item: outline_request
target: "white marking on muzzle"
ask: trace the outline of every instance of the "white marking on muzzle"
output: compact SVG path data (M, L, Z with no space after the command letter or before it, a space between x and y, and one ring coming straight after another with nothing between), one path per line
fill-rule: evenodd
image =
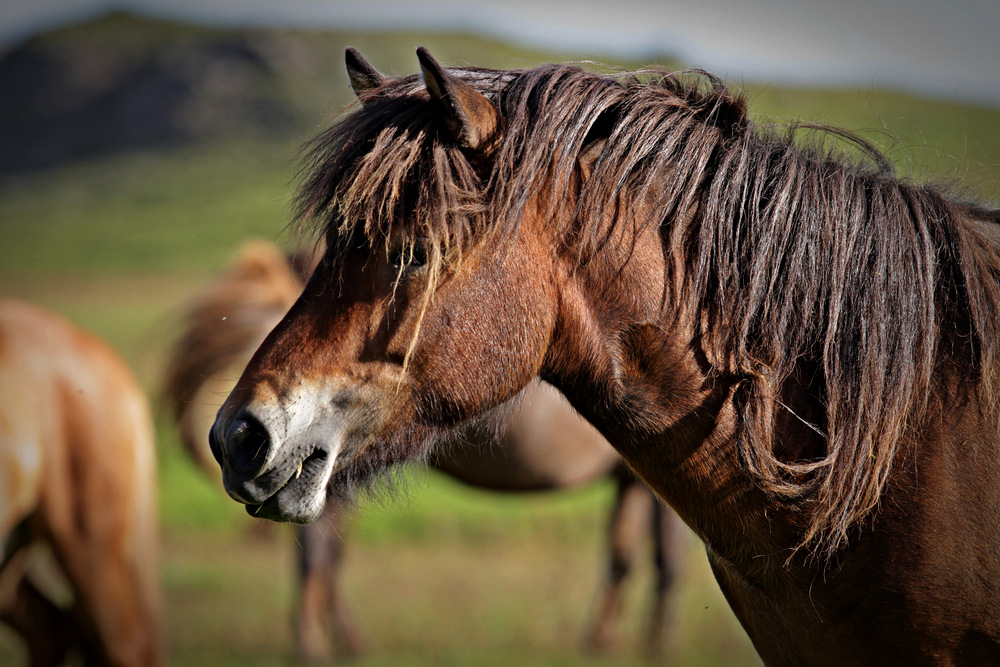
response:
M326 488L343 445L344 434L350 431L359 411L339 404L334 400L340 388L336 382L323 385L304 385L281 395L258 396L245 407L267 430L271 443L260 475L278 467L287 465L290 459L297 464L287 484L298 481L302 475L305 460L316 451L323 449L327 454L318 484L309 484L310 497L303 496L298 501L305 512L319 512L325 502Z

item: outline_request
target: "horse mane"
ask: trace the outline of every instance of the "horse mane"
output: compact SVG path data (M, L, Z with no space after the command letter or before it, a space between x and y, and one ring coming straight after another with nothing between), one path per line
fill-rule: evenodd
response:
M845 543L849 529L875 508L906 434L931 396L933 374L944 358L995 408L1000 316L1000 261L996 240L1000 212L956 201L934 188L902 182L879 151L847 131L800 124L781 129L753 123L745 100L705 73L638 72L606 77L571 65L547 65L525 71L448 70L481 92L501 112L502 138L489 157L465 153L441 128L436 109L416 77L392 80L366 99L363 107L315 139L307 154L297 206L298 219L316 223L332 248L358 242L388 249L396 237L429 243L431 260L443 266L486 237L497 243L513 236L531 196L544 191L542 218L563 226L556 235L585 262L598 254L618 223L659 228L669 253L679 259L680 275L669 276L700 319L697 336L722 373L738 378L741 459L767 493L800 507L805 518L802 545L828 556ZM782 384L805 363L813 364L821 373L823 423L812 425L825 436L826 451L814 460L784 461L778 454L772 426ZM600 147L591 175L579 193L572 193L570 176L585 146ZM800 140L803 127L848 140L860 156ZM635 209L629 202L652 202L643 221L623 220L606 212ZM576 216L555 215L569 196L577 196Z

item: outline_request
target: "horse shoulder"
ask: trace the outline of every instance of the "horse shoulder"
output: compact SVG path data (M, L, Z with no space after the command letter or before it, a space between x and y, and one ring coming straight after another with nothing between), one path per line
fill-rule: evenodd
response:
M923 623L936 633L945 633L945 628L935 626L948 624L958 643L969 632L990 636L995 651L1000 651L1000 618L983 610L1000 608L1000 451L994 418L973 397L942 414L940 421L923 431L913 453L901 466L900 482L909 487L899 511L886 506L898 527L893 543L903 553L913 554L913 568L903 576L903 585L924 592L925 600L915 624ZM898 494L898 483L887 500L891 503Z
M979 655L985 664L1000 655L1000 622L990 610L1000 608L1000 492L997 487L1000 460L994 423L972 396L947 402L947 409L930 409L930 418L914 428L895 465L892 476L872 522L860 525L849 546L823 574L824 583L802 588L801 602L808 598L825 627L854 627L854 632L839 641L844 650L851 643L865 654L880 646L911 647L908 661L916 663ZM830 632L817 625L814 640L818 642Z

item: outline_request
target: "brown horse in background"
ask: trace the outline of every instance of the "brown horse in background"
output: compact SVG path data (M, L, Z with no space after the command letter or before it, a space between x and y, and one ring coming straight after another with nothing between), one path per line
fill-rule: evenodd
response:
M651 536L656 568L655 596L646 647L653 653L664 649L672 627L669 594L680 557L679 522L622 464L616 452L547 385L533 382L525 391L520 407L506 415L497 429L466 429L450 444L435 451L428 461L433 467L472 487L508 492L542 491L568 489L612 477L616 484L616 498L610 521L610 549L608 577L596 615L585 640L589 648L603 651L613 643L613 627L625 584L646 530ZM246 243L226 273L193 300L167 366L164 394L178 423L182 441L195 460L206 466L208 416L214 414L232 383L225 380L245 364L254 350L294 303L319 257L304 251L287 258L273 244L259 241ZM298 602L296 636L298 655L308 660L320 660L329 655L328 626L346 655L360 652L361 642L339 589L346 507L336 498L329 499L321 519L302 528L299 535L300 593Z
M16 301L0 300L0 546L0 617L25 639L32 665L57 665L79 650L86 664L144 667L163 663L158 576L156 484L153 430L144 393L123 361L102 343L52 314ZM59 608L30 580L33 543L47 544L72 592L70 609Z
M320 516L328 495L346 493L391 464L424 455L440 439L514 397L537 376L554 385L703 540L716 578L759 653L768 665L979 665L1000 663L1000 372L1000 212L898 179L880 153L860 139L850 139L861 153L852 158L752 121L744 100L704 73L601 75L572 66L548 65L524 71L445 69L420 49L421 77L387 79L351 51L347 65L362 105L313 142L297 209L301 220L317 224L329 248L296 304L261 345L224 405L209 438L229 494L255 515L301 523Z

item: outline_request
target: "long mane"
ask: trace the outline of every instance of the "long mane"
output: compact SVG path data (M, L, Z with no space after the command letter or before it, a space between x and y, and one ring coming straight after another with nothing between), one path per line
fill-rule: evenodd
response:
M653 202L642 225L659 227L669 253L680 259L680 275L668 277L700 318L699 339L719 365L716 371L739 379L740 447L743 462L769 494L800 507L805 516L803 545L829 555L846 541L849 529L875 507L909 429L920 419L942 361L995 408L1000 291L999 212L953 200L934 188L902 182L877 150L846 132L829 129L821 135L846 137L862 154L849 158L822 145L805 146L794 126L780 130L754 124L743 99L706 74L647 72L605 77L570 65L549 65L525 71L451 70L493 102L502 116L503 138L488 159L466 154L439 129L435 110L418 78L395 79L373 94L364 106L315 140L307 156L297 215L318 225L332 248L360 235L375 249L397 236L428 241L442 266L485 237L500 243L514 233L530 198L544 189L548 218L566 220L561 239L585 261L596 255L620 218L607 213L636 202ZM772 426L781 386L805 362L820 369L822 390L824 454L809 460L784 461L777 455ZM571 195L569 177L583 148L604 141L590 177L577 199L576 216L552 215Z

